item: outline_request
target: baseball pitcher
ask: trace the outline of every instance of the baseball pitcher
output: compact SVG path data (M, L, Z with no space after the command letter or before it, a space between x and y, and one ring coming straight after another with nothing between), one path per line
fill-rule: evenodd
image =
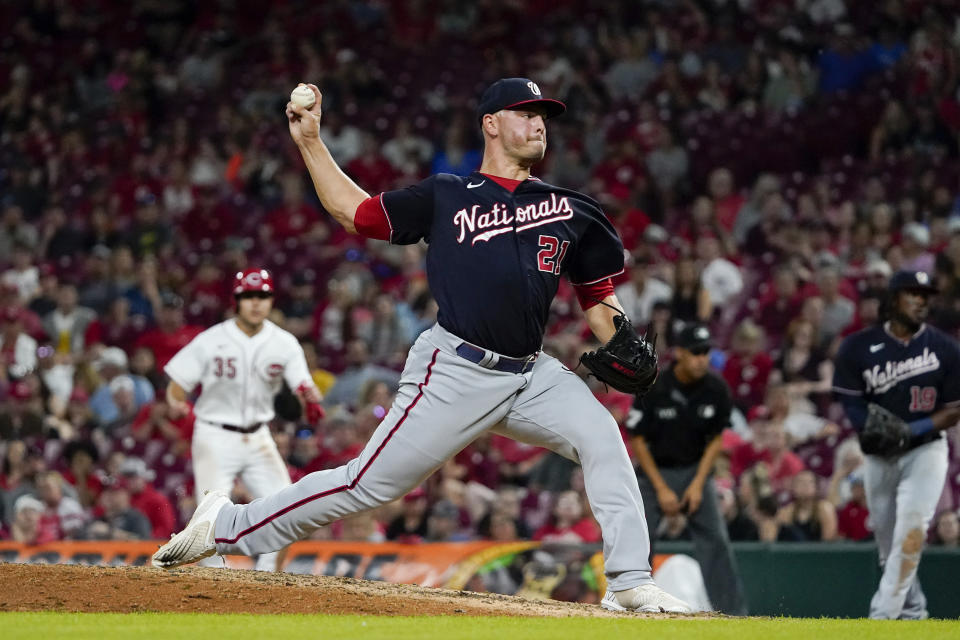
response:
M524 77L497 80L481 96L477 116L486 143L481 168L467 177L438 174L408 188L369 196L339 169L318 134L322 95L310 84L317 100L309 109L291 102L287 107L290 134L299 147L323 206L348 231L401 245L427 240L427 281L439 307L438 323L420 336L409 352L396 401L358 458L337 469L314 473L268 497L246 505L231 505L224 495L208 496L187 528L154 554L154 565L169 568L217 553L253 554L274 551L335 520L400 498L483 432L491 431L554 451L582 464L588 497L603 534L608 591L602 606L619 610L690 612L689 606L653 584L648 556L649 541L639 488L616 422L578 377L540 349L551 303L562 275L574 282L590 328L605 346L584 356L583 363L608 384L631 393L645 391L656 380L656 356L651 346L638 337L614 295L611 277L623 271L623 244L596 202L577 192L549 185L531 176L531 167L542 159L546 148L546 120L565 111L563 103L543 97L538 86Z

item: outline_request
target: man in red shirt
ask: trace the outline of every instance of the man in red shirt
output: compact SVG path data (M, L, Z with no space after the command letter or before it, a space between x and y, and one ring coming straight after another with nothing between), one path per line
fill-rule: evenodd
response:
M152 538L160 540L167 540L173 532L176 524L176 513L169 499L155 489L151 483L155 477L155 473L149 469L141 458L129 457L121 464L120 473L130 493L131 499L130 506L144 514L150 521Z
M738 445L731 454L731 473L738 478L746 470L761 462L767 465L772 486L776 492L786 489L791 478L805 468L803 461L787 447L787 437L783 425L769 421L769 411L764 405L749 411L749 421L754 435L753 441Z
M845 539L856 541L864 541L872 538L872 532L867 528L868 511L863 480L861 476L856 476L852 479L851 488L851 496L849 501L837 510L838 532Z
M157 312L157 326L144 334L136 343L137 348L144 347L153 352L158 370L162 371L169 360L203 330L204 328L185 324L183 313L183 300L178 296L166 292L162 297L162 306Z

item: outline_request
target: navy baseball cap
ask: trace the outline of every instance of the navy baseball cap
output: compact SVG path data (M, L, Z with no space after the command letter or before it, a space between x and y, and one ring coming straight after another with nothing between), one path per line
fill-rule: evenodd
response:
M894 293L905 290L912 290L923 291L929 293L937 293L938 290L932 281L930 275L922 271L910 271L902 270L895 273L889 280L888 287L890 293Z
M676 346L693 352L698 352L705 353L711 349L712 345L712 337L709 330L706 326L696 323L686 324L677 337L676 342Z
M478 120L482 120L484 115L494 113L504 109L516 109L532 105L541 105L545 110L547 119L557 116L565 112L566 108L565 104L557 100L542 97L541 91L537 84L528 78L504 78L495 82L486 89L481 96L477 109Z

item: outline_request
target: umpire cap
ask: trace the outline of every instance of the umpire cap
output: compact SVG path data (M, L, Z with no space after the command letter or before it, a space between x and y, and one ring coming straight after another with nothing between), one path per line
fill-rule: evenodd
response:
M564 103L553 99L543 98L540 89L536 83L527 78L504 78L493 83L482 93L477 109L477 119L481 121L484 115L494 113L506 109L516 109L532 105L541 105L545 110L547 119L557 116L565 112L566 108Z
M708 328L702 324L692 323L686 325L679 334L676 341L676 346L685 349L694 353L706 353L712 348L712 337Z
M921 291L934 294L938 292L938 290L927 273L922 271L911 271L901 270L894 274L890 279L888 285L888 290L891 295L904 290Z

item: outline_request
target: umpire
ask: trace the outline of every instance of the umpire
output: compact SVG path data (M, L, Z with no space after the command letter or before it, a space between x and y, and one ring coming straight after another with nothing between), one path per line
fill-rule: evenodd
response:
M723 517L720 511L711 474L714 461L721 449L721 431L728 426L732 404L731 394L725 382L709 371L710 331L702 325L690 324L679 334L675 349L675 362L663 372L649 393L636 401L627 423L633 449L639 464L638 479L652 542L662 514L672 515L682 511L688 514L690 529L710 600L717 610L734 615L747 615L746 604Z

